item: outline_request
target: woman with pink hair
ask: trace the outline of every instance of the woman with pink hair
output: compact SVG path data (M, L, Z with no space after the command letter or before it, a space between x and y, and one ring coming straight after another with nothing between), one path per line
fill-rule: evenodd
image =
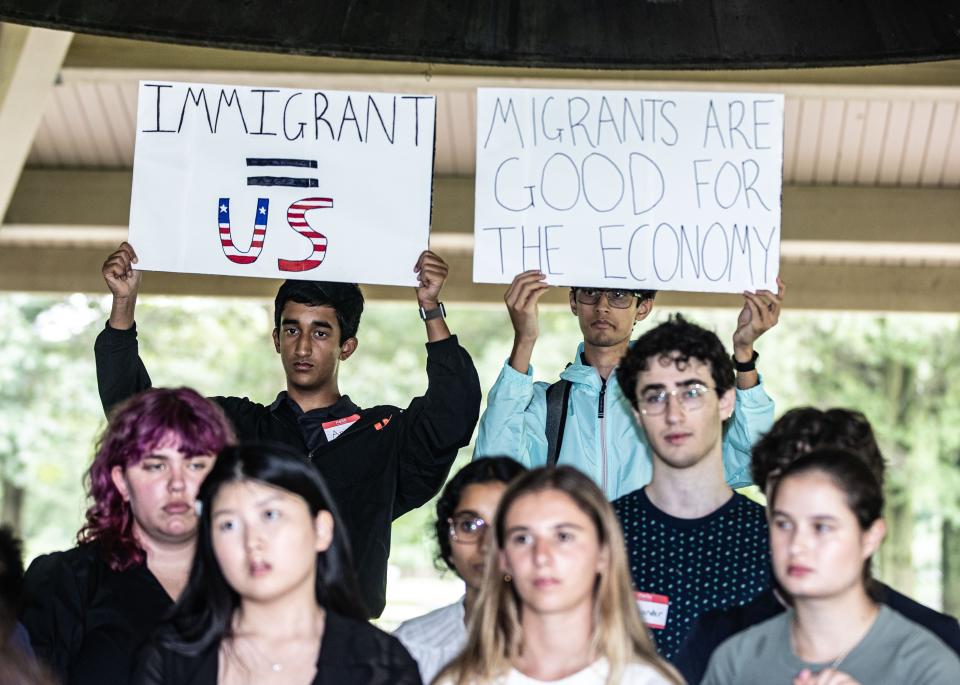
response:
M27 626L36 655L69 685L127 683L134 653L181 593L187 581L195 547L197 529L196 492L221 448L234 442L234 434L221 409L189 388L147 390L113 410L87 475L91 503L75 549L38 557L26 572L22 621Z

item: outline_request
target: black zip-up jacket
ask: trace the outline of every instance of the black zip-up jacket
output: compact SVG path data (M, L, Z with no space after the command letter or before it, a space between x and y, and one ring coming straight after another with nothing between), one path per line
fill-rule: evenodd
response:
M231 421L240 440L267 440L285 443L310 456L329 486L347 530L364 601L372 617L379 616L385 604L386 572L390 545L391 521L427 502L442 486L459 448L468 444L479 415L481 392L478 375L470 356L454 336L444 340L426 344L428 387L425 395L413 399L405 410L388 404L360 410L360 418L334 440L320 446L310 453L293 409L283 400L266 406L241 397L213 397ZM150 387L152 382L138 353L136 326L128 330L116 330L107 325L95 342L98 388L105 411L131 396Z

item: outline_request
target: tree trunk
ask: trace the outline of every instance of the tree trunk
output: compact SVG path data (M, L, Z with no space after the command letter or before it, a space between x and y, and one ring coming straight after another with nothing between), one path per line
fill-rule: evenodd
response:
M960 525L947 519L943 522L942 533L942 554L941 558L942 580L942 597L943 611L952 615L960 615Z
M881 575L884 581L898 591L909 596L913 594L914 586L914 572L912 556L913 513L909 495L900 488L891 488L886 509L887 535L880 549Z
M25 489L18 486L12 481L4 477L0 479L0 497L2 497L2 506L0 506L0 523L10 525L19 538L21 534L22 514L25 495Z

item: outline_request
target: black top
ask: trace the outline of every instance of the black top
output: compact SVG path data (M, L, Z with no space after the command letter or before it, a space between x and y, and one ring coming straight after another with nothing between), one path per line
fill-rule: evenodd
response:
M416 662L397 639L367 623L344 617L328 611L316 665L318 670L311 685L422 685ZM132 681L133 685L216 685L218 677L219 644L214 644L196 657L184 656L152 644L142 653Z
M424 395L413 399L406 409L385 405L362 409L348 401L341 403L340 412L358 413L361 417L333 441L321 440L314 450L308 449L308 438L319 440L312 421L306 421L307 436L290 400L282 394L269 406L238 397L215 397L242 440L268 440L283 443L310 456L327 483L341 515L350 541L362 597L371 616L379 616L385 604L386 574L392 520L425 503L440 490L459 448L468 444L479 415L481 391L477 372L468 353L458 343L456 335L444 340L426 344L428 388ZM151 380L138 354L136 327L119 331L108 326L97 337L95 349L99 393L105 409L151 386Z
M672 516L654 506L642 488L615 500L613 506L623 529L634 589L639 592L665 596L668 602L665 625L659 628L653 626L650 632L662 657L672 660L697 618L708 611L747 603L770 585L768 529L763 507L737 493L715 511L697 519L683 519Z
M173 601L145 565L139 565L122 572L113 571L101 556L97 545L87 544L70 550L37 557L25 573L24 604L21 620L29 632L32 644L38 658L49 666L67 685L122 685L128 681L134 651L151 634L165 612L172 607Z
M705 675L710 658L717 647L730 637L752 626L763 622L785 611L785 606L779 601L771 588L746 605L720 611L713 611L703 615L689 633L684 644L674 660L675 664L690 685L698 685ZM877 591L873 594L878 600L912 621L931 631L952 650L960 656L960 626L956 618L938 612L919 603L881 583L874 583Z

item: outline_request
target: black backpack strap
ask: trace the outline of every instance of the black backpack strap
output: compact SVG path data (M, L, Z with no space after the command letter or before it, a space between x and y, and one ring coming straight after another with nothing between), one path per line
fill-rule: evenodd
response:
M546 393L546 417L545 430L547 441L547 456L546 465L550 467L556 467L562 443L572 382L562 379L548 386Z

